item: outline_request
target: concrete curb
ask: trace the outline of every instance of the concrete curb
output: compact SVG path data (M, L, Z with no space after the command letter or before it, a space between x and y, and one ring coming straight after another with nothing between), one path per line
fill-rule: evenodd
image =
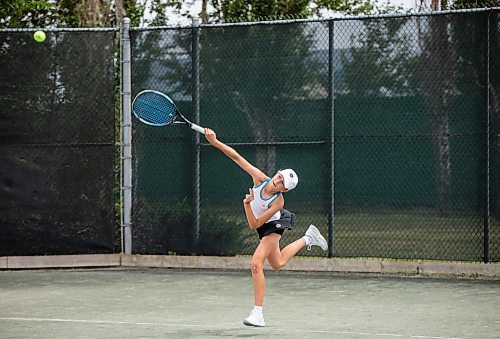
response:
M88 255L31 256L0 257L0 270L54 268L80 268L103 267L130 268L169 268L202 269L248 270L251 258L250 256L225 257L205 256L136 255L122 254L90 254ZM281 271L321 272L352 273L369 273L395 275L425 276L434 277L444 276L500 279L500 263L459 262L417 261L400 261L376 259L321 258L320 258L294 257ZM266 264L266 269L272 269Z
M377 259L313 258L296 257L280 270L287 271L320 272L353 273L365 273L430 276L478 277L500 279L500 263L478 263L417 261L390 261ZM249 270L250 257L211 257L189 256L164 256L122 255L122 267L137 267L181 268ZM266 269L272 269L266 264Z
M95 267L115 267L120 266L121 258L121 254L90 254L86 255L63 255L41 256L20 256L0 257L0 269L29 269L52 268L72 268Z

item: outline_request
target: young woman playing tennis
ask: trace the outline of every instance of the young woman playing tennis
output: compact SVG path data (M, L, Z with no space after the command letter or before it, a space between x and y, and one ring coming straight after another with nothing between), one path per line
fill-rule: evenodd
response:
M265 325L262 309L264 300L265 286L265 279L263 266L266 259L273 269L280 269L300 250L305 246L309 248L314 245L319 246L326 251L328 247L326 240L315 226L311 225L303 237L293 242L281 250L279 244L285 228L292 228L294 220L294 214L284 209L284 198L282 193L287 192L296 187L298 180L296 173L291 169L280 170L271 178L250 163L232 148L218 140L214 131L206 127L205 136L210 144L221 151L252 177L254 186L250 189L243 202L245 212L250 228L257 231L259 235L260 242L253 255L250 265L253 279L254 293L254 307L250 314L244 321L244 325L261 327Z

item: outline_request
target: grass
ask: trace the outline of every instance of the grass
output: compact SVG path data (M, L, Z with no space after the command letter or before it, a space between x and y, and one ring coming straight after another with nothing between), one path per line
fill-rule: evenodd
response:
M381 214L349 213L337 215L334 229L336 250L334 255L346 257L360 256L379 257L414 259L464 260L479 261L483 259L483 221L481 215L458 215L438 216L428 213L417 212L401 213ZM498 249L500 245L500 229L498 220L490 223L490 258L499 260Z
M401 259L418 259L472 261L482 261L484 253L483 219L481 215L465 215L457 214L441 216L430 213L412 211L412 212L364 213L339 213L335 215L335 222L333 232L334 257L371 257ZM292 231L286 231L282 243L282 247L302 236L310 223L315 224L326 237L328 233L327 221L328 215L304 210L297 213L297 222ZM493 219L490 223L490 261L500 261L500 223ZM241 254L252 254L258 243L258 238L251 229L241 231L246 236L241 248ZM298 255L317 256L327 256L320 250L316 249L312 251L301 251ZM233 211L226 210L219 213L231 213L234 218L238 218ZM245 224L244 215L241 215L239 224Z
M333 232L333 256L338 257L363 257L368 258L445 260L458 261L482 261L484 253L483 219L480 213L439 215L432 211L398 210L388 210L381 214L380 208L375 212L353 211L336 211ZM215 206L202 205L201 238L198 248L192 248L189 232L189 227L191 218L190 209L187 203L170 207L170 211L165 209L170 205L158 202L150 203L135 211L141 215L143 229L136 227L136 232L148 234L148 228L155 234L156 244L144 243L144 251L150 251L152 245L156 253L168 251L178 252L179 239L186 240L183 252L199 252L194 254L207 254L219 253L222 247L224 255L252 255L259 242L256 232L248 228L242 206L237 205ZM328 238L328 215L324 208L316 206L291 206L290 209L296 212L297 219L293 230L286 231L281 242L282 247L303 236L310 223L316 225L325 237ZM500 261L500 222L492 217L489 234L489 253L490 261ZM318 248L313 248L310 252L304 249L297 255L325 257L329 254ZM187 231L178 239L174 239L175 229Z

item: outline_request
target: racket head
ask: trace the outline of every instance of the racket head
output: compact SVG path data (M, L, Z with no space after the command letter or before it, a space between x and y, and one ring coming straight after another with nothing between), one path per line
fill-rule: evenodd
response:
M144 90L136 95L132 104L132 110L137 119L146 124L153 126L164 126L172 124L176 117L178 111L173 101L166 95L160 92L152 90Z

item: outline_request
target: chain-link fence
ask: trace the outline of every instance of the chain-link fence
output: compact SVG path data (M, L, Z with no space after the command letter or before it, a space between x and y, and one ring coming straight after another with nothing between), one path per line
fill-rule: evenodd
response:
M500 254L500 233L496 200L499 187L495 180L498 157L497 134L499 102L499 31L497 10L386 17L202 26L190 28L132 29L132 94L147 88L162 91L171 96L187 117L215 130L220 140L233 147L250 162L272 177L279 168L293 167L301 178L298 187L285 195L287 207L298 215L294 230L285 233L283 243L296 240L312 222L327 236L332 248L327 252L302 250L301 255L498 261ZM219 255L252 253L259 240L247 225L241 201L252 183L250 177L204 139L187 128L157 128L134 124L134 157L133 252Z
M36 43L33 38L33 30L0 30L0 256L21 255L106 253L115 251L114 192L114 175L113 171L115 151L114 120L114 52L116 30L48 30L46 42Z
M331 244L328 252L302 250L301 255L499 261L500 237L497 170L500 154L497 137L500 124L500 51L499 10L474 11L310 21L296 21L166 28L131 29L132 94L122 87L122 95L134 95L144 89L157 89L170 95L187 117L215 130L219 138L271 177L280 168L294 168L301 179L297 188L286 195L286 208L297 214L295 229L284 233L283 245L301 237L309 224L316 224ZM100 253L116 250L114 207L120 202L114 190L115 124L115 54L116 30L48 30L45 43L33 42L33 30L0 30L0 190L1 255ZM252 254L259 238L248 228L241 201L252 184L251 178L197 133L182 127L153 128L133 121L133 183L122 183L122 190L133 190L132 223L124 222L123 227L132 231L132 253L223 255Z

